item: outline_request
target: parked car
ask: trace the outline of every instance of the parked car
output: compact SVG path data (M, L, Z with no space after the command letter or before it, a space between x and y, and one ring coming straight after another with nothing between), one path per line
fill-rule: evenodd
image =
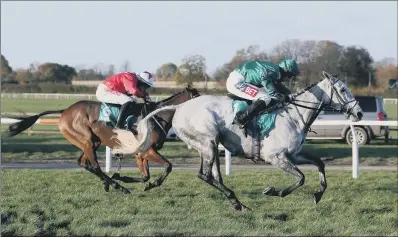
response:
M388 120L388 117L384 109L383 97L379 96L355 96L355 97L363 111L364 114L362 120ZM348 144L351 144L352 140L352 133L349 125L333 125L329 126L321 125L315 125L310 127L318 134L310 133L308 134L307 139L345 139ZM357 142L360 146L369 143L373 139L380 137L384 137L385 140L388 141L389 134L389 130L388 126L356 126L354 127L356 134ZM344 115L334 111L322 111L318 116L317 120L344 120L346 119Z

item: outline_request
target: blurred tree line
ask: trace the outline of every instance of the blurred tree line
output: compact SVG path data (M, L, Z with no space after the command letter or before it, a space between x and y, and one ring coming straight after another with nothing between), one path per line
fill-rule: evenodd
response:
M197 54L184 57L180 66L170 62L161 65L154 73L157 81L174 81L179 84L190 84L197 82L217 81L220 85L224 85L229 73L243 63L252 60L271 61L277 63L286 58L293 58L298 62L302 73L294 82L290 82L289 87L295 89L302 88L320 80L322 69L340 75L340 79L344 80L351 88L366 88L381 91L388 91L388 79L398 78L397 71L397 64L395 58L386 58L375 62L366 48L355 46L343 46L332 41L324 40L320 41L292 39L282 42L274 47L268 52L262 51L258 45L250 45L249 47L237 50L235 54L229 61L218 67L212 75L206 74L206 59L201 55ZM13 70L5 57L1 54L1 72L2 84L13 83L18 85L57 84L70 85L72 80L103 80L119 71L132 71L130 63L126 60L117 72L115 65L109 65L97 64L90 68L78 67L73 67L56 63L31 64L28 69L19 69Z

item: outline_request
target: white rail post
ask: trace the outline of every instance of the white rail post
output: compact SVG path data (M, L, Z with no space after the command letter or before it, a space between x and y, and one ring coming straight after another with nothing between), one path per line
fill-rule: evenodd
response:
M108 174L110 172L112 164L111 163L112 159L111 158L111 147L110 149L107 145L106 150L106 166L105 170Z
M353 140L352 141L352 177L354 178L358 178L359 176L359 154L357 141L356 137L356 133L353 125L350 125L350 127L352 135Z
M231 174L231 154L226 148L225 151L225 168L226 174L227 176Z

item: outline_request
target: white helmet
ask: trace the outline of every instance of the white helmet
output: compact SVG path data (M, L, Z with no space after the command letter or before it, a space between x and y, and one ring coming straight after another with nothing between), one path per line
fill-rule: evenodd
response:
M153 83L152 74L146 71L142 72L140 72L138 76L138 79L143 82L146 83L149 87L153 87Z

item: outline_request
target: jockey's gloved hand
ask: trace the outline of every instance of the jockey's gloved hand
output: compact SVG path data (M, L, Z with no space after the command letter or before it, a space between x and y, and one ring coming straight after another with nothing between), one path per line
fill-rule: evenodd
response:
M145 103L150 107L152 108L156 108L156 102L150 101L146 101Z
M293 100L293 95L289 94L286 94L284 100L284 101L288 102L292 102Z
M284 101L285 97L285 96L279 93L276 93L275 96L278 101Z
M144 92L144 100L147 104L147 102L152 102L152 101L148 93L146 92Z

